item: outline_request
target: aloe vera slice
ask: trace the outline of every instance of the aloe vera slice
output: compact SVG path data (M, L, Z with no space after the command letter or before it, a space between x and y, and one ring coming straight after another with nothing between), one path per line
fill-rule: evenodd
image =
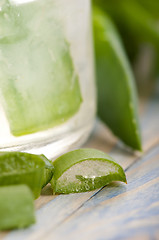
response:
M137 109L137 97L136 90L134 82L134 78L126 56L119 36L113 24L107 15L105 14L99 9L95 7L93 13L94 36L95 44L96 65L97 75L98 99L98 114L102 121L108 125L115 135L119 137L123 142L134 149L141 150L141 143L140 132Z
M41 156L25 153L19 152L0 152L0 186L19 184L25 184L29 186L33 193L35 198L38 198L40 194L42 186L44 185L44 173L45 163L42 157Z
M42 0L32 2L25 4L14 5L14 2L4 0L5 3L2 7L0 19L1 32L3 32L3 42L0 35L0 48L1 52L0 57L0 91L1 99L10 127L11 133L16 136L32 133L50 128L64 122L74 115L78 111L82 101L78 76L75 70L72 58L70 52L70 48L63 31L63 25L58 17L58 6L54 6L55 1L49 0L46 2ZM21 28L16 27L18 24L16 20L18 14ZM10 32L13 33L16 28L15 36L10 36ZM5 17L7 15L7 21Z
M0 230L8 230L16 228L23 228L35 223L34 206L34 201L32 193L29 188L25 185L12 185L14 186L10 186L0 187Z
M113 181L119 181L126 182L126 177L124 171L121 166L114 161L111 157L104 153L100 151L93 149L79 149L67 153L63 155L56 159L53 163L55 170L54 175L51 181L52 189L53 187L53 192L58 193L70 193L90 191L94 189L99 188L108 184Z

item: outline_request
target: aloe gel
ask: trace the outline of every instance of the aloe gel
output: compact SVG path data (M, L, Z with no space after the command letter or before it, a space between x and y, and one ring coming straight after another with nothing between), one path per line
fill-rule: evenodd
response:
M127 183L126 176L122 167L116 162L107 154L96 149L85 148L83 149L79 149L66 153L58 158L53 162L54 168L54 174L51 180L51 185L54 193L73 193L90 191L104 186L114 181L119 181Z

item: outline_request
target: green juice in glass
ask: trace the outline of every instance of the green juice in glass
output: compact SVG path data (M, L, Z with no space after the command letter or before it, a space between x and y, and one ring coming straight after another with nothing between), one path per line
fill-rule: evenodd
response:
M76 136L76 142L83 135L87 136L92 126L95 113L95 99L94 80L91 25L90 8L90 1L88 0L53 0L2 0L0 3L0 137L0 149L17 147L21 149L39 145L41 146L51 142L56 142L70 135L82 131L80 137Z

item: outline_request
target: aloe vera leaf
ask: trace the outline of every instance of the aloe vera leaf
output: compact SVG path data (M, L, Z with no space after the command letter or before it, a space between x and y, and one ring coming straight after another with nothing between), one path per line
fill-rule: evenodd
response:
M153 7L158 13L158 7L157 9L158 1L145 1L129 0L131 1L119 0L118 3L118 8L115 0L110 1L100 0L93 0L97 5L101 7L112 17L116 24L122 36L125 46L132 61L136 60L135 59L141 44L146 42L148 42L154 46L158 52L159 47L158 46L159 37L158 20L158 16L152 11Z
M139 40L146 41L148 41L152 43L158 48L159 35L159 31L157 22L155 21L154 16L145 9L136 1L131 1L130 0L129 5L127 1L123 0L121 6L121 10L123 18L123 22L125 21L126 25L127 23L127 28L131 29L131 30ZM141 30L142 28L142 32Z
M136 60L142 48L142 46L146 44L153 52L153 63L150 72L149 76L146 77L154 84L152 80L156 80L158 76L159 72L159 43L158 45L159 39L159 33L158 22L159 16L158 5L159 5L158 1L152 0L153 1L141 0L140 1L134 0L127 1L125 0L118 0L118 7L116 7L116 1L114 0L110 1L100 0L99 1L93 0L107 12L109 13L115 22L121 35L127 52L130 60L132 64L136 64ZM138 89L142 92L142 90Z
M41 156L27 153L17 152L0 152L0 186L12 185L19 184L25 184L29 186L33 193L35 198L38 198L40 194L42 186L44 183L44 175L45 163L42 157Z
M25 185L14 185L10 186L0 187L0 230L8 230L16 228L23 228L35 223L34 205L34 201L32 193L29 188Z
M108 125L115 135L119 137L124 143L136 150L141 150L141 143L140 132L137 109L137 97L134 78L128 61L125 53L119 36L112 22L107 15L97 8L94 8L93 14L94 36L95 46L96 66L97 76L98 98L98 114L101 119Z
M94 189L99 188L108 184L113 181L119 181L126 182L126 177L124 171L121 166L117 163L109 156L103 152L95 149L79 149L67 153L63 155L56 159L53 163L55 170L54 175L51 181L52 189L53 187L53 192L58 193L70 193L90 191Z
M50 128L64 122L74 115L78 111L82 101L78 76L75 70L72 58L70 52L69 44L65 38L62 24L54 12L54 1L48 1L44 5L44 1L40 0L39 1L16 5L10 2L9 8L1 8L11 21L18 14L21 21L21 27L25 32L24 37L21 37L21 31L16 31L16 37L10 39L7 34L7 41L0 41L0 48L1 52L0 57L0 91L1 99L10 127L11 133L16 136L32 133ZM6 19L1 17L0 22L1 28L7 25L8 29L13 28ZM19 29L16 24L14 28ZM50 18L54 14L54 19Z
M128 32L131 32L138 41L149 41L156 45L158 49L158 46L159 32L157 20L156 22L154 15L150 10L150 7L149 9L143 6L144 4L146 7L146 1L143 5L141 4L142 0L139 1L135 0L129 0L131 1L123 0L119 0L118 3L118 8L116 5L116 1L114 0L110 1L100 0L98 1L94 0L94 2L105 10L113 19L116 23L120 29L123 28ZM149 1L149 5L153 5L153 1ZM156 3L157 7L158 3Z
M153 1L145 0L138 0L140 1L135 0L140 4L141 4L141 6L147 10L145 11L148 11L154 19L158 20L159 18L159 1L157 0L151 0Z

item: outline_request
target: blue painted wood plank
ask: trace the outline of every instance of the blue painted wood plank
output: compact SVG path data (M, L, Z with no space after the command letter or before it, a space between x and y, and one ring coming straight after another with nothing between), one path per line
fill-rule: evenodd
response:
M63 239L65 235L69 239L123 239L138 236L144 236L144 235L153 239L157 236L159 228L159 147L157 147L147 156L142 159L129 169L127 173L128 179L128 185L114 184L104 188L103 190L88 201L77 212L67 219L66 219L64 223L57 228L52 233L48 234L46 239Z
M145 225L149 235L152 235L156 231L159 226L159 222L157 218L159 217L159 147L156 147L147 155L129 169L127 173L128 181L128 185L116 183L108 186L88 201L74 214L74 209L78 208L74 204L85 195L86 194L79 194L61 195L48 204L39 211L37 215L38 219L38 223L30 229L22 231L16 231L8 235L5 239L50 239L63 239L67 235L69 240L70 239L81 239L82 236L85 239L99 239L106 234L111 239L118 238L118 232L121 228L121 237L125 236L130 237L132 232L137 235L143 233ZM117 236L112 236L112 229L114 229L113 234L116 232ZM83 227L84 229L84 235L81 235ZM149 227L149 218L152 223ZM107 229L105 229L105 225L108 225ZM70 215L70 211L72 211L71 218ZM122 229L125 229L124 234ZM154 213L158 215L155 217ZM80 233L79 238L78 237L78 233ZM57 221L60 219L61 222ZM83 225L84 221L85 228Z

